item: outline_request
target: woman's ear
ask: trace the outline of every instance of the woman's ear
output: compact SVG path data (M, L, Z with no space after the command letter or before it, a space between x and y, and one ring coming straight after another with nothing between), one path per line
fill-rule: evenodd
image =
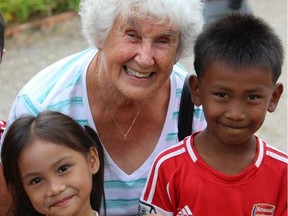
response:
M100 165L99 157L98 156L98 152L96 148L94 147L90 147L90 150L89 150L87 158L90 169L92 174L94 174L98 172Z
M202 104L200 94L200 87L199 80L195 75L191 75L189 79L189 84L191 95L191 99L194 105L195 104L196 106L200 106Z
M284 89L283 84L279 83L277 84L276 84L270 100L267 110L269 112L274 112L277 106Z

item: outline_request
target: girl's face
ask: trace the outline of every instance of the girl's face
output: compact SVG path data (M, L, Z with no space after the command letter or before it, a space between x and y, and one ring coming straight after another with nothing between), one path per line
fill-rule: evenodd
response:
M80 216L87 215L94 215L90 205L90 194L92 187L92 175L98 171L99 167L99 162L96 148L91 148L89 153L85 156L81 153L64 145L55 144L44 140L37 139L23 148L20 154L18 162L19 169L24 189L28 196L32 204L37 211L45 215L53 216L70 215Z
M174 65L177 60L177 51L179 50L180 40L180 32L178 28L167 21L161 24L157 24L153 23L148 20L137 19L132 17L132 18L123 19L119 18L113 25L109 35L102 47L100 71L99 78L102 76L121 92L121 94L131 99L140 99L149 96L167 83L169 77L172 71Z

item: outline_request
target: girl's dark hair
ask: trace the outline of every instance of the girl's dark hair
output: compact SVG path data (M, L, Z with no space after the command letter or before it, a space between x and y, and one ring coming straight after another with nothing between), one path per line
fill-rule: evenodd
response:
M99 212L100 210L101 204L103 204L105 216L106 214L106 207L104 189L104 154L102 145L95 131L88 126L83 127L71 118L68 116L58 112L50 111L41 112L37 117L29 116L23 116L14 121L8 129L3 142L1 154L1 158L3 165L3 173L8 187L12 193L12 195L14 202L14 210L17 216L31 215L35 216L40 215L33 207L29 199L24 190L19 170L18 163L19 155L25 145L27 145L36 138L49 141L61 145L67 146L85 155L88 153L91 147L96 147L98 154L100 163L100 167L97 173L93 177L93 183L90 198L92 208Z
M252 15L239 14L228 15L219 19L207 26L204 30L198 37L195 44L194 49L195 58L194 62L194 66L197 76L201 78L205 72L205 70L212 62L217 61L221 63L227 64L237 68L251 67L266 68L270 70L272 74L273 80L276 83L281 73L281 68L283 63L284 53L283 47L280 39L268 25L261 19Z

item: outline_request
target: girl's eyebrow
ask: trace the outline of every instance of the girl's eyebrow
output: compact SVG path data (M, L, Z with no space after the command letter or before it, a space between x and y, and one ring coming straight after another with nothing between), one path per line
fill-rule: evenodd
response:
M40 172L29 172L31 173L27 172L29 173L23 173L25 174L21 176L22 181L23 180L30 177L30 178L34 176L40 175L42 173ZM52 164L51 164L50 168L51 167L59 166L57 165L63 162L66 161L66 160L71 158L70 156L66 156L64 157L63 157L56 161Z

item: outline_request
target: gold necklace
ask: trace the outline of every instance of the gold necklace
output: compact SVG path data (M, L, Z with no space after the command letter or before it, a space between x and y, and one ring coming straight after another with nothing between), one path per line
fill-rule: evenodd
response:
M128 139L127 137L132 128L138 117L141 111L143 106L141 106L141 107L135 116L131 124L125 134L124 131L123 131L118 123L112 114L111 113L111 117L121 133L122 133L123 137L123 140L124 144L128 144Z
M121 133L122 133L123 137L123 140L124 144L128 144L128 139L127 137L132 128L138 117L142 109L143 105L141 107L135 116L131 124L125 134L123 130L122 130L120 126L112 114L110 114L111 117ZM99 50L96 57L97 58L96 61L96 75L98 81L99 64L100 60L100 56L101 50ZM103 98L102 94L101 97Z

